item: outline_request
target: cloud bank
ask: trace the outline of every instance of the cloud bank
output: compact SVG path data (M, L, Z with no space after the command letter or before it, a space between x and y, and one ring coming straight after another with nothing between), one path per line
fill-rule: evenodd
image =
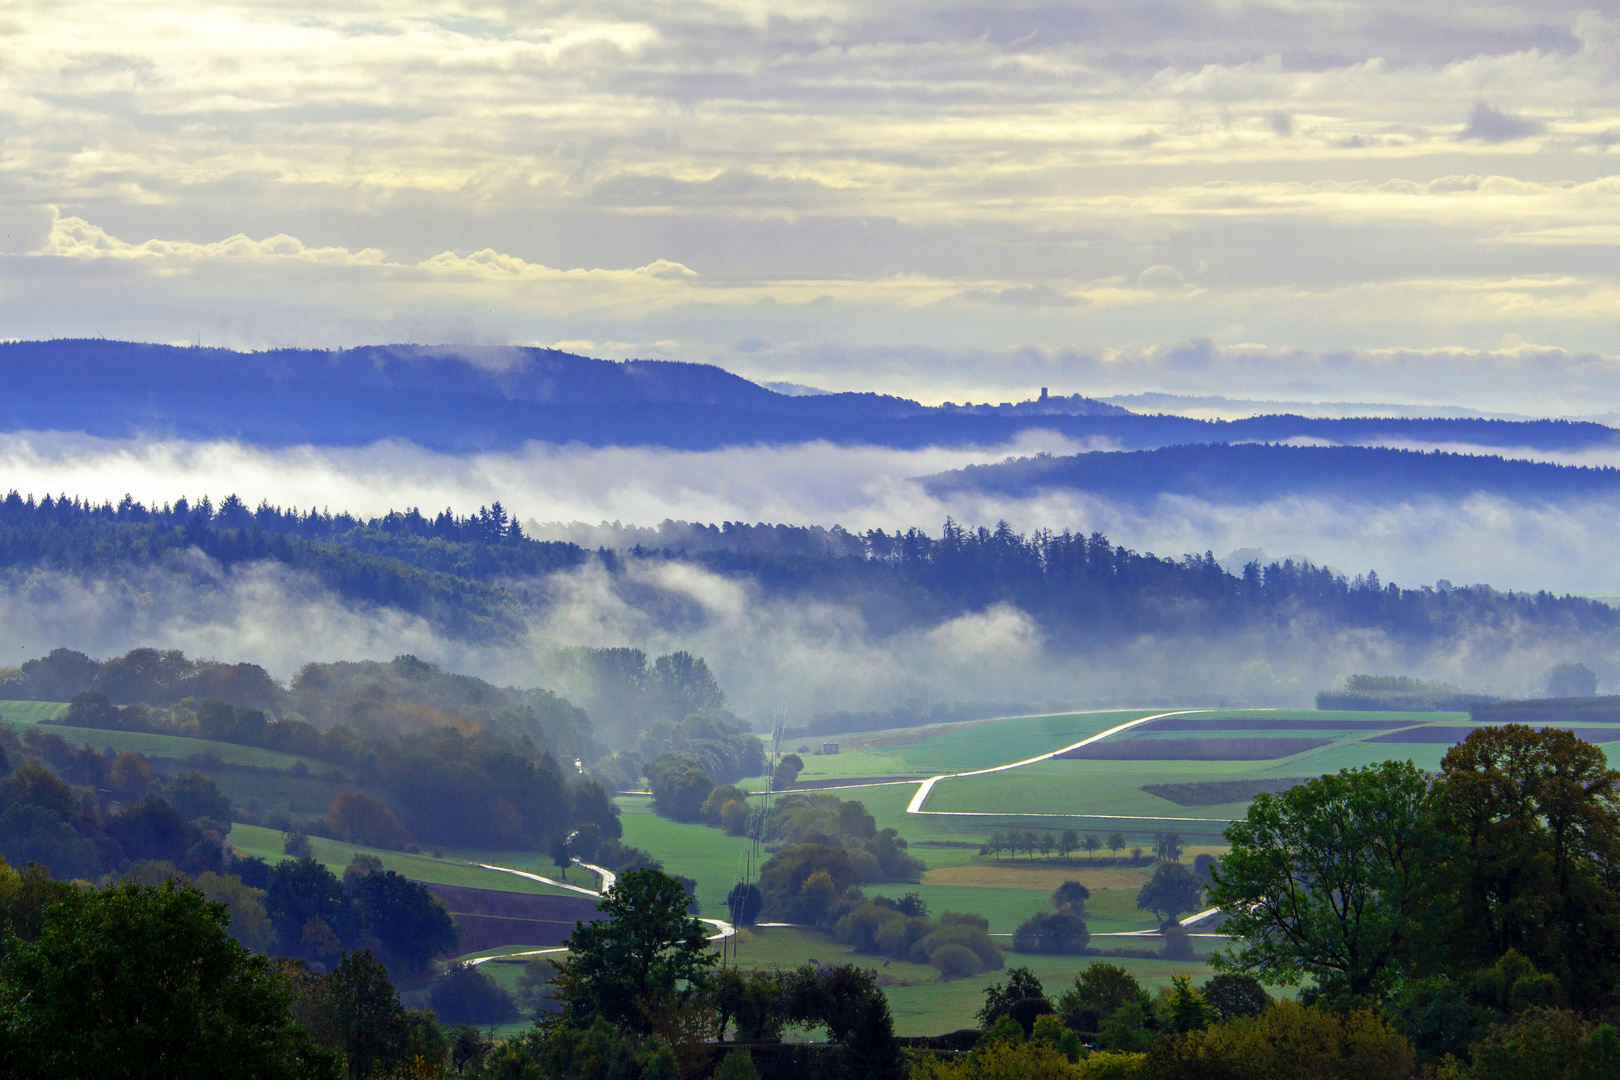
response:
M430 513L448 506L462 515L497 499L528 523L611 522L654 525L664 520L841 525L854 530L923 527L936 534L947 515L974 526L1007 519L1018 529L1102 531L1117 543L1164 556L1259 547L1277 555L1300 553L1352 575L1370 570L1408 587L1443 579L1512 589L1620 592L1620 506L1597 500L1575 503L1517 503L1481 492L1465 498L1361 503L1324 496L1290 497L1239 507L1174 495L1121 504L1073 491L1049 491L1022 498L970 492L930 495L913 478L1014 456L1111 448L1104 443L1082 445L1036 431L1008 446L907 451L816 443L696 452L529 444L522 451L465 455L440 454L394 441L365 447L264 450L231 442L121 441L38 434L0 436L0 472L6 486L37 495L62 492L115 502L127 492L147 504L236 493L246 501L374 515L415 505ZM1567 464L1620 465L1620 448L1510 454ZM588 530L542 529L537 534L600 543ZM1401 442L1411 450L1437 447Z

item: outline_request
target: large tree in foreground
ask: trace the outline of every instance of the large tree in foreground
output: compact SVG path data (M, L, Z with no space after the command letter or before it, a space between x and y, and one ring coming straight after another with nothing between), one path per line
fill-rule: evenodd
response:
M35 939L7 938L0 966L0 1056L6 1076L22 1079L67 1077L273 1080L278 1077L337 1077L338 1058L318 1047L289 1018L289 994L263 957L254 956L226 934L226 906L209 903L200 891L168 882L157 888L128 884L98 890L74 890L47 904Z
M1418 914L1420 866L1429 835L1430 779L1411 763L1387 762L1317 778L1279 794L1259 794L1245 817L1225 830L1232 851L1212 872L1211 900L1226 913L1225 929L1238 941L1211 961L1220 969L1253 973L1266 982L1292 985L1309 976L1320 986L1359 995L1381 992L1398 974Z
M623 875L597 906L604 918L588 923L578 923L568 943L568 958L557 965L554 996L564 1002L568 1022L586 1027L599 1017L640 1034L652 1033L659 1021L704 985L717 959L706 943L702 923L688 915L689 898L679 880L656 870L639 869Z
M1559 979L1574 1000L1592 1000L1613 989L1620 970L1620 774L1610 768L1602 750L1567 731L1512 725L1477 729L1443 757L1436 801L1437 825L1448 841L1436 851L1434 872L1425 879L1433 896L1434 930L1424 935L1417 962L1424 973L1489 967L1513 949Z

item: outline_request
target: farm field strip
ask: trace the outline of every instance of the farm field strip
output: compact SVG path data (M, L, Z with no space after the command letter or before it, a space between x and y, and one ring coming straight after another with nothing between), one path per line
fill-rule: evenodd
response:
M1174 758L1157 749L1143 759L1103 760L1048 755L991 769L983 768L942 775L926 792L920 787L907 809L909 817L957 818L977 829L1059 827L1062 821L1084 822L1096 829L1118 827L1136 834L1162 821L1191 839L1194 833L1217 832L1245 813L1251 799L1189 806L1141 789L1150 785L1196 784L1209 781L1263 781L1272 778L1320 775L1391 758L1408 759L1421 768L1434 769L1449 746L1472 729L1466 714L1337 712L1329 714L1302 710L1254 710L1243 716L1223 715L1223 710L1180 710L1121 725L1087 739L1158 746L1173 742L1156 725L1241 740L1245 731L1296 731L1334 737L1328 744L1283 757L1255 760ZM1378 735L1402 729L1416 733L1410 743L1387 743Z
M183 736L59 725L46 718L28 722L40 731L61 736L75 747L87 744L99 751L135 752L155 760L171 761L186 767L190 756L197 754L212 754L223 764L284 771L291 770L300 759L290 754L262 748ZM329 766L312 767L306 762L311 771L329 771ZM7 722L16 722L9 715L4 715Z
M69 708L69 704L60 702L20 701L0 701L0 719L15 724L31 724L48 723L56 719Z
M941 780L962 778L1001 772L1049 760L1100 741L1120 732L1125 731L1151 721L1171 716L1189 715L1210 710L1180 710L1135 719L1108 729L1064 748L1012 763L995 767L932 777L924 781L905 810L909 814L941 813L936 811L924 811L922 807L935 785ZM995 816L988 813L978 812L971 816Z
M442 858L369 847L310 835L311 852L316 860L341 875L355 854L369 854L380 858L385 869L394 871L409 879L426 883L536 894L567 895L575 891L574 887L563 888L482 869L478 864L453 857ZM238 823L233 825L226 838L230 845L244 855L261 857L273 865L292 857L282 851L285 835L278 830Z

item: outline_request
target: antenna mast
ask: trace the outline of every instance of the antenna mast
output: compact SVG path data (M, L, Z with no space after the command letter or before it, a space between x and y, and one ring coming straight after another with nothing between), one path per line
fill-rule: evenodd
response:
M767 781L758 809L751 809L745 825L746 844L740 855L738 882L728 900L736 899L728 905L728 916L733 928L728 950L726 940L722 940L722 967L729 959L735 963L740 945L739 921L741 913L748 900L749 889L754 885L757 873L764 860L763 833L772 800L775 769L780 757L787 716L787 703L778 703L774 711L771 745L766 764L765 777Z

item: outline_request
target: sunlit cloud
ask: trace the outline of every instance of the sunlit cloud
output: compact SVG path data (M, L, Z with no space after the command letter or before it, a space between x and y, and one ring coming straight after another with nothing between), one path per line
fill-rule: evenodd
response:
M9 337L91 333L159 341L204 335L219 345L341 345L388 339L621 342L645 355L733 362L729 344L749 336L864 357L819 381L857 389L905 378L932 393L932 368L884 366L884 354L1150 350L1199 337L1284 350L1498 348L1509 334L1577 353L1611 351L1615 270L1600 254L1620 232L1613 148L1620 143L1620 33L1613 21L1577 2L1456 6L1183 3L1172 22L1128 5L1082 2L1036 10L959 5L543 3L512 8L449 0L405 4L55 4L26 0L8 7L0 31L0 318ZM974 394L999 393L1005 384L993 363L966 381Z

